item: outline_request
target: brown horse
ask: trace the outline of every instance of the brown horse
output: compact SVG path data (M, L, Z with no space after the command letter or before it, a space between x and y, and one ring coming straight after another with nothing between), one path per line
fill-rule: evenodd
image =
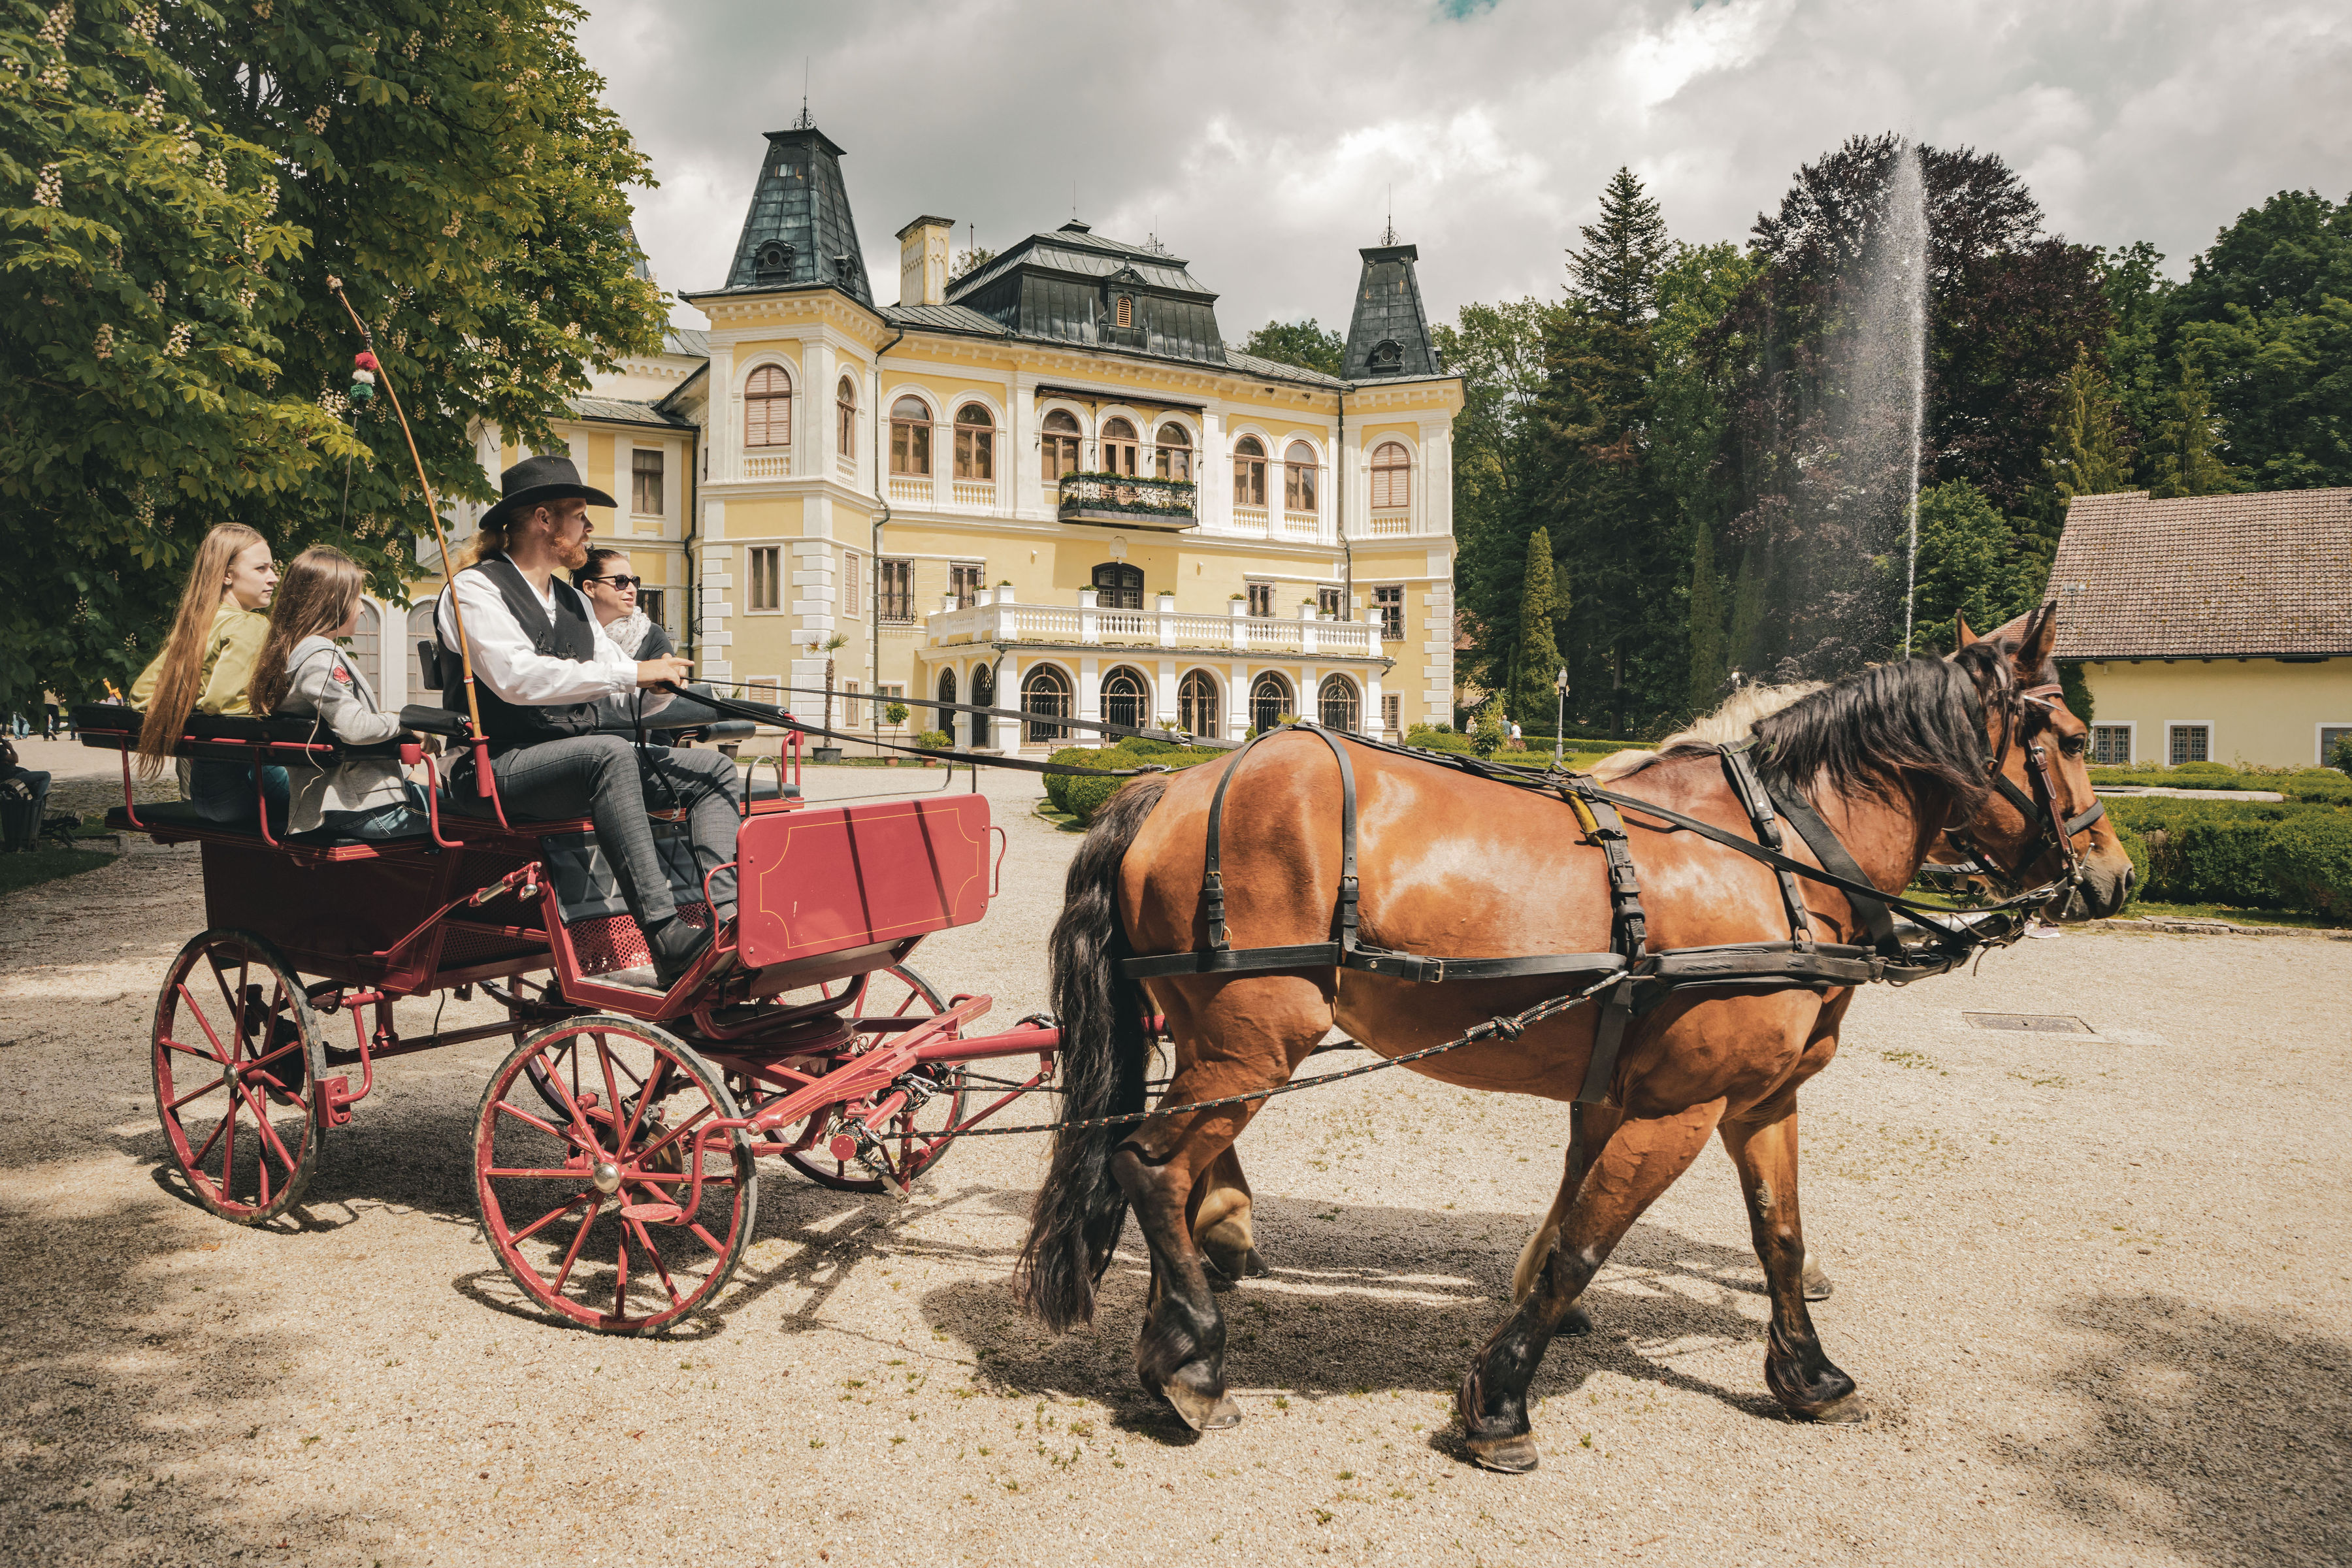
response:
M1457 1401L1471 1454L1494 1468L1528 1469L1537 1461L1524 1397L1547 1346L1620 1237L1717 1134L1737 1165L1772 1303L1766 1382L1788 1409L1809 1419L1853 1420L1865 1413L1852 1381L1822 1352L1805 1306L1797 1172L1797 1089L1831 1060L1852 990L1761 986L1675 994L1629 1029L1606 1103L1583 1115L1559 1196L1519 1268L1526 1297L1473 1360ZM1571 988L1558 977L1421 984L1334 968L1127 981L1116 967L1124 956L1201 950L1206 815L1222 767L1129 784L1108 802L1074 860L1053 944L1053 989L1062 1026L1066 1122L1141 1110L1149 1011L1164 1013L1177 1058L1163 1105L1181 1106L1281 1085L1335 1023L1385 1057L1432 1046ZM1961 828L2022 879L2041 879L2064 862L2021 811L1990 790L1994 762L2022 781L2026 744L2044 747L2061 820L2091 801L2083 723L2045 695L2055 616L2042 611L2014 645L1972 644L1947 659L1916 658L1865 670L1757 723L1757 766L1776 795L1807 796L1878 889L1903 889L1947 827ZM1234 1425L1240 1412L1223 1390L1224 1321L1211 1290L1210 1251L1236 1274L1251 1260L1248 1205L1230 1148L1261 1101L1059 1133L1020 1266L1024 1298L1056 1331L1091 1319L1097 1281L1132 1205L1151 1254L1152 1287L1136 1357L1140 1382L1197 1429ZM1453 957L1606 951L1612 899L1602 862L1559 799L1357 747L1362 939L1390 949ZM1252 751L1228 795L1222 851L1234 948L1330 941L1341 854L1339 770L1318 737L1285 733ZM1770 870L1689 833L1646 832L1630 812L1653 950L1785 938L1785 909ZM1592 1050L1594 1010L1584 1006L1525 1031L1415 1063L1415 1070L1458 1086L1574 1100ZM1752 837L1711 748L1670 757L1626 781L1624 792ZM2111 913L2128 895L2129 858L2102 822L2077 837L2085 913ZM1818 936L1855 942L1860 923L1842 895L1802 882Z

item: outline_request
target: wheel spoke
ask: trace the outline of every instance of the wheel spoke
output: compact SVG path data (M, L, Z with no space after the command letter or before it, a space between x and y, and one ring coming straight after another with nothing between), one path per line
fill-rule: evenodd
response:
M181 1052L213 1063L216 1066L221 1065L221 1059L217 1055L185 1044L166 1037L159 1038L158 1043L165 1048Z
M625 1154L628 1146L627 1140L621 1135L621 1101L604 1035L598 1033L592 1036L602 1069L607 1097L606 1106L612 1120L615 1134L612 1152L616 1161Z
M717 1255L723 1257L725 1250L723 1244L710 1233L698 1220L687 1227Z
M221 1044L220 1039L184 984L181 983L176 987L190 1011L204 1030L213 1048L212 1054L215 1060L225 1067L235 1059Z
M552 1221L574 1209L589 1197L587 1193L576 1194L565 1203L549 1211L524 1229L513 1235L511 1244L518 1246L526 1241ZM507 1174L510 1173L490 1173L494 1174ZM565 1268L569 1268L569 1254ZM577 1249L576 1240L573 1250Z
M215 1076L201 1089L194 1090L169 1102L164 1108L167 1113L178 1112L180 1108L203 1096L222 1088L223 1080Z
M503 1112L569 1145L573 1141L570 1133L521 1110L502 1098L494 1103L494 1111ZM561 1091L562 1086L558 1083L554 1086Z
M576 1262L594 1221L601 1211L601 1197L593 1198L583 1193L573 1204L587 1198L590 1205L564 1258L562 1268L551 1287L552 1293L561 1294Z
M257 1138L276 1152L290 1175L295 1171L297 1163L286 1150L273 1125L268 1119L264 1106L240 1084L239 1094L253 1113L257 1125ZM257 1150L257 1160L260 1157Z
M616 1318L626 1318L626 1296L629 1270L628 1225L625 1222L616 1227L617 1245L616 1249L617 1263L613 1315Z
M602 1148L580 1103L578 1078L578 1053L576 1040L566 1040L560 1048L570 1058L572 1066L572 1083L570 1092L566 1094L560 1072L548 1074L550 1084L565 1101L565 1109L572 1120L574 1131L571 1141L590 1153L602 1152Z
M705 1105L689 1118L657 1142L638 1152L635 1160L640 1164L653 1157L705 1120L715 1114L717 1107L707 1100Z
M188 1164L192 1173L202 1166L205 1160L215 1145L230 1128L233 1122L235 1111L234 1098L227 1112L215 1126L202 1146L191 1155Z
M652 1258L657 1275L674 1305L682 1304L683 1300L673 1280L663 1258L648 1230L641 1221L632 1220L626 1222Z

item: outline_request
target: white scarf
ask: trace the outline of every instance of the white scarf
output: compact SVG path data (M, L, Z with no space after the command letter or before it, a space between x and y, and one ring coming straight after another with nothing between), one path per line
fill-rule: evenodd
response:
M634 659L654 625L647 615L639 609L604 625L602 628L605 637Z

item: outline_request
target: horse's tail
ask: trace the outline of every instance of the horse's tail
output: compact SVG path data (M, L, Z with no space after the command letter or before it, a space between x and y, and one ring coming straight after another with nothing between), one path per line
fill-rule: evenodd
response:
M1118 881L1123 856L1165 791L1165 779L1147 776L1124 785L1106 803L1069 867L1065 906L1050 937L1050 993L1061 1032L1059 1057L1065 1124L1137 1112L1144 1108L1148 1049L1142 986L1118 973L1118 962L1131 952L1118 915ZM1111 1156L1127 1127L1077 1131L1066 1125L1055 1136L1050 1165L1033 1204L1029 1233L1016 1270L1017 1295L1050 1328L1057 1332L1093 1320L1096 1283L1107 1268L1127 1216L1128 1203L1110 1169Z

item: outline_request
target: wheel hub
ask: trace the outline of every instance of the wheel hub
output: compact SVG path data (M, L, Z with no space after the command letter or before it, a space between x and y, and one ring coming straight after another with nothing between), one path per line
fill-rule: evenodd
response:
M609 1160L599 1160L592 1167L592 1182L600 1193L609 1195L616 1192L621 1184L621 1173L616 1163Z

